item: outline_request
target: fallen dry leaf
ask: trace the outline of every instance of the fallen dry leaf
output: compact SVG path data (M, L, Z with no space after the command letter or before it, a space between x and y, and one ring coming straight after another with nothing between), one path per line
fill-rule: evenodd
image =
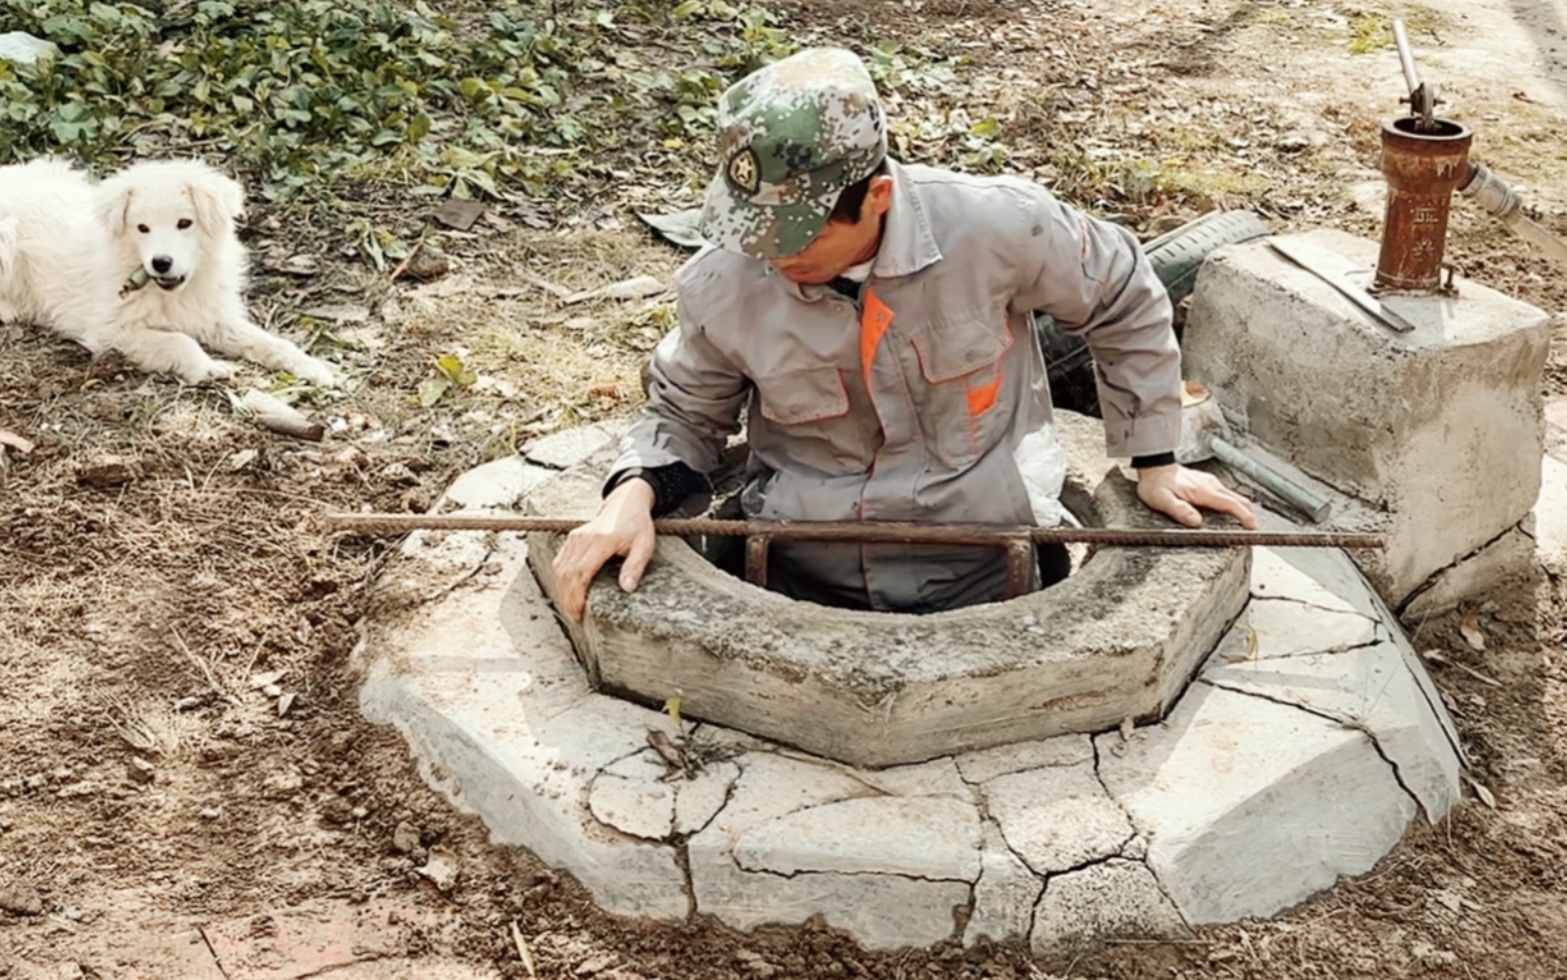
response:
M34 443L18 433L7 429L0 428L0 446L7 446L15 449L21 455L26 455L32 452L35 447Z
M1485 638L1480 626L1478 609L1470 609L1464 615L1460 628L1460 632L1467 643L1476 651L1485 651Z

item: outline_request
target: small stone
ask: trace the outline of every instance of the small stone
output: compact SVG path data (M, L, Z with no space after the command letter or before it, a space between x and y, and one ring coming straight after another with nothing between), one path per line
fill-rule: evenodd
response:
M441 892L449 891L455 886L460 870L456 856L445 848L433 848L430 852L426 864L417 869L419 874L429 880Z
M351 812L354 819L359 820L365 819L368 815L368 809L362 806L355 806Z
M32 885L21 881L0 884L0 910L21 916L37 916L43 913L43 903L40 895Z
M100 488L111 488L131 482L136 478L138 469L134 462L114 455L106 455L76 466L75 475L77 482Z
M216 807L208 807L201 810L199 814L202 819L209 820L216 820L221 814L221 810Z
M397 824L393 834L393 847L400 853L408 853L420 846L420 835L418 829L405 820Z
M302 789L304 782L303 777L297 769L290 767L270 773L263 782L263 786L267 791L269 796L276 798L290 796Z
M444 252L432 245L424 243L415 249L406 261L403 272L409 277L421 281L430 281L446 275L449 270L449 260Z
M279 717L285 716L295 702L296 696L293 692L282 694L278 699L276 709Z
M276 698L281 696L282 692L281 688L277 684L273 683L263 686L262 691L265 696L272 698Z
M156 768L148 761L138 756L133 756L128 764L127 771L128 775L132 781L143 784L152 784L156 779Z
M736 953L737 960L741 963L750 974L764 979L773 977L779 972L779 968L768 961L759 954L748 950L742 950Z
M43 788L47 783L47 776L41 773L28 776L24 781L25 788L28 790L37 790Z

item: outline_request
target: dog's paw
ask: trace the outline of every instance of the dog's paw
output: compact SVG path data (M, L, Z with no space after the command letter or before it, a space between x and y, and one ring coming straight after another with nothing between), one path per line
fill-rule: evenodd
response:
M323 362L312 357L293 366L292 373L297 377L319 387L334 387L338 386L338 381L329 367Z
M176 372L182 381L191 385L228 380L235 374L235 366L226 362L215 360L209 360L202 364L188 366Z

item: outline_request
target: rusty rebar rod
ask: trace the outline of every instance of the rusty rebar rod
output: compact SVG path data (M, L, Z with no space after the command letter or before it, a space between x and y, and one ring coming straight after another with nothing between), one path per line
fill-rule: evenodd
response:
M1008 539L1027 538L1037 543L1079 543L1102 546L1153 547L1320 547L1354 549L1382 549L1386 544L1384 535L1355 532L1267 532L1238 530L1136 529L1014 526L981 524L930 524L903 522L813 522L694 519L656 519L655 530L660 535L681 536L763 537L773 541L827 541L869 543L1006 545ZM372 535L394 535L419 530L476 530L481 531L567 533L587 522L573 519L503 515L412 515L360 513L328 515L327 521L336 528Z

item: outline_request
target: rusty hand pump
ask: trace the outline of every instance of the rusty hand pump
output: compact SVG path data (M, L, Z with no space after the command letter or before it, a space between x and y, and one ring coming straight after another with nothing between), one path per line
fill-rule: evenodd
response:
M1437 100L1430 86L1419 79L1401 21L1394 21L1394 34L1409 93L1410 115L1386 121L1382 129L1382 170L1389 189L1379 258L1372 289L1376 291L1431 292L1440 290L1449 212L1453 192L1470 181L1468 155L1473 133L1467 126L1434 115Z

